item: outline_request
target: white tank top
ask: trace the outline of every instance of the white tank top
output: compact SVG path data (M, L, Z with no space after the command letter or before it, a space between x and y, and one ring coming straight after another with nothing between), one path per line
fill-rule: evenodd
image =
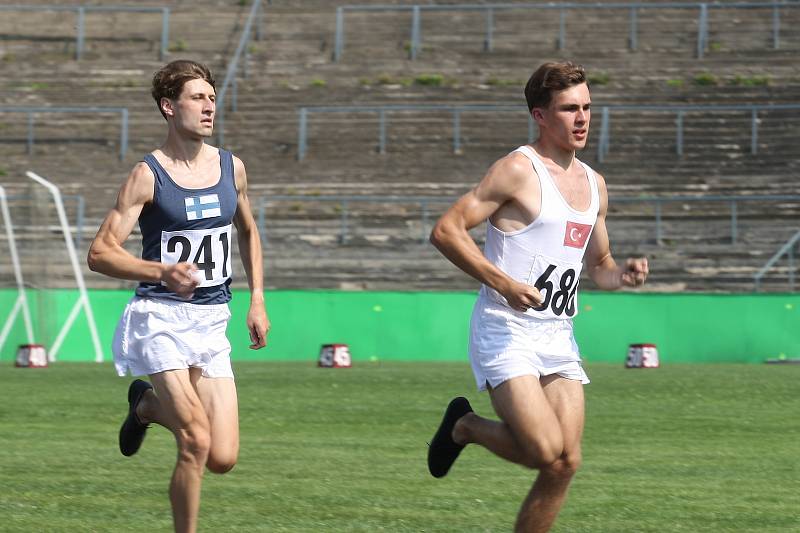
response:
M590 185L591 199L589 207L586 211L578 211L572 208L561 194L543 162L529 146L523 146L515 150L529 158L539 178L541 193L541 207L539 216L530 224L522 229L510 232L500 231L488 220L484 254L489 261L515 280L537 287L544 299L541 305L526 311L526 315L541 319L572 319L577 313L577 291L585 250L595 224L599 207L599 196L597 182L594 172L589 166L579 161L584 168ZM484 284L481 288L482 294L504 305L508 305L504 297Z

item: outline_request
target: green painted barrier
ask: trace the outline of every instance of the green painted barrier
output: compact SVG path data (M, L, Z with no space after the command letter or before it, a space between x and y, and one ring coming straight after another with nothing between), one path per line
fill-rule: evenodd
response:
M233 360L316 360L321 344L348 343L353 360L408 360L467 361L467 340L470 314L476 295L471 292L358 292L310 291L267 291L266 296L272 327L267 348L259 351L250 350L245 320L249 299L246 291L234 291L228 335L233 345ZM768 358L800 358L800 294L652 294L584 292L580 297L580 312L575 321L576 336L585 360L624 363L629 343L656 343L662 364L673 362L762 362ZM28 295L34 323L35 342L51 345L79 295L75 290L29 290ZM127 290L91 290L89 296L107 361L112 359L110 348L117 320L133 291ZM92 361L94 356L86 319L81 311L58 354L59 361ZM0 360L12 361L18 344L27 343L20 313L0 354ZM16 298L16 290L3 288L0 292L0 322L6 322Z

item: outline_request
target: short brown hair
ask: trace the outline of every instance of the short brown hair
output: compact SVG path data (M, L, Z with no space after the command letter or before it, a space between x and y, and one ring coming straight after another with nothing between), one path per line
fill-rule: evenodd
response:
M194 79L203 79L215 89L215 81L209 68L201 63L189 60L176 60L167 64L158 70L153 76L151 93L162 116L166 117L160 107L160 102L162 98L168 98L173 100L179 97L185 83Z
M570 62L549 62L542 65L532 74L525 87L525 95L530 112L535 107L547 107L550 103L553 92L562 90L587 82L586 76L583 66Z

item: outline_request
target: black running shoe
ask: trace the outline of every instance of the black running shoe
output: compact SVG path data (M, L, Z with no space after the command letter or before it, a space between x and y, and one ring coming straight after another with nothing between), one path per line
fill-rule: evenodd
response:
M452 439L452 431L457 421L466 414L474 411L465 397L457 397L451 401L446 410L442 421L429 446L428 455L428 467L431 474L436 478L440 478L446 475L458 456L465 446L457 443Z
M152 389L152 385L144 380L136 379L131 384L128 391L129 412L120 429L119 438L119 445L121 453L125 456L131 456L137 452L144 438L145 433L149 426L140 422L136 414L136 409L143 395L148 389Z

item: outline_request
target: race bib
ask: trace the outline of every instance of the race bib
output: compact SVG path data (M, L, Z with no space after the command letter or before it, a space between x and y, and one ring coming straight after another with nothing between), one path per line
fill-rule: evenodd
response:
M199 287L204 287L220 285L229 279L232 275L230 252L231 234L232 226L228 225L220 228L167 232L162 230L161 239L161 262L167 264L175 264L181 262L190 262L198 265Z
M581 263L569 263L538 255L534 259L527 283L537 288L543 297L542 303L538 306L532 308L526 313L539 318L573 318L576 313L576 297L582 265Z

